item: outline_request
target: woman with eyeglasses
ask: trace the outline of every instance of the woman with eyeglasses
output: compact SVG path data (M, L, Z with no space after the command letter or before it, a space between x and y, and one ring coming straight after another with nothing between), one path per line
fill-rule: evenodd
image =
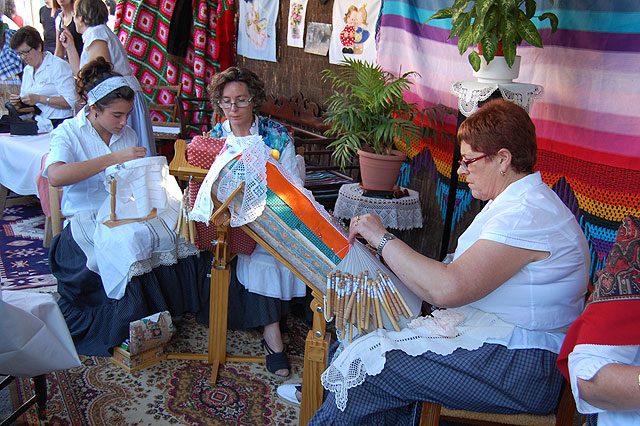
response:
M229 317L229 325L233 328L248 328L263 327L263 338L262 342L266 355L266 369L278 377L288 377L291 369L285 353L279 322L289 311L289 301L293 298L306 296L306 285L258 244L250 255L238 254L230 290L230 312L239 314ZM279 152L279 161L289 172L292 177L302 183L292 139L284 126L272 120L257 115L262 105L266 100L265 85L254 72L243 68L232 67L215 75L207 89L211 101L217 113L225 117L226 121L216 124L210 133L211 136L225 138L231 135L237 137L260 135L266 145ZM233 308L235 304L240 305L239 309Z
M69 63L75 75L88 62L98 57L102 57L112 64L115 70L128 80L130 87L135 91L134 108L128 124L132 127L138 136L139 145L147 149L147 156L156 156L155 141L147 102L141 87L130 66L125 49L115 34L106 24L109 16L107 7L103 0L76 0L74 6L74 21L76 29L82 35L83 43L82 51L78 51L72 41L71 34L67 28L62 32L61 41L67 52Z
M34 118L37 122L39 131L44 132L51 131L64 120L73 116L76 98L74 77L70 67L67 62L44 50L44 43L36 29L29 26L24 26L14 33L9 44L21 57L25 65L19 95L10 94L10 102L18 109L25 106L32 106L37 108Z
M589 277L590 254L585 236L572 213L534 170L537 152L535 127L526 111L514 103L500 99L488 102L461 124L458 133L462 158L457 173L464 175L474 198L489 201L460 238L452 262L445 264L421 255L387 232L376 215L361 215L352 219L348 239L363 238L377 250L387 264L412 291L434 306L459 309L465 316L454 337L440 337L420 328L368 334L357 339L337 356L323 375L323 386L331 392L309 425L407 425L420 415L421 401L430 401L449 408L497 413L526 413L545 414L554 410L559 399L562 377L555 364L566 330L582 311ZM333 380L335 371L345 371L351 366L355 376ZM379 371L371 368L372 350L379 356ZM409 354L398 347L410 347Z

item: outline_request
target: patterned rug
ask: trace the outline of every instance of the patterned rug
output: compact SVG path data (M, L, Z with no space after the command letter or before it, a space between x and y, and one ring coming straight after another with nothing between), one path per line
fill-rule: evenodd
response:
M45 218L39 204L28 204L24 205L16 205L5 208L4 215L0 221L0 284L3 290L19 290L39 288L56 284L56 280L50 273L48 262L48 249L43 247L44 226Z
M285 382L267 372L263 364L247 363L229 363L219 369L217 384L213 385L209 382L210 368L205 362L193 361L166 360L130 374L113 364L109 358L81 356L82 367L47 374L48 392L47 413L41 424L52 425L286 425L298 424L299 409L284 402L277 397L276 387ZM195 322L192 316L187 316L177 323L178 332L167 349L172 352L206 352L207 328ZM302 321L290 315L288 319L288 355L293 369L286 383L300 383L302 375L304 340L309 328ZM228 331L228 351L235 354L262 355L259 331ZM32 393L30 380L20 380L11 385L11 396L14 407L28 398ZM34 408L20 418L16 424L39 425Z

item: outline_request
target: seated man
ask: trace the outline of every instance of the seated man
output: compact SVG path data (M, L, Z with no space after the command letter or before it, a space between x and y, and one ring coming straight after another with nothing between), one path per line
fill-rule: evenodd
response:
M609 426L640 425L640 329L638 325L640 318L640 222L638 217L628 216L620 228L613 246L607 257L604 269L599 276L590 300L584 312L574 323L568 332L558 359L558 366L570 383L578 411L588 415L588 425Z

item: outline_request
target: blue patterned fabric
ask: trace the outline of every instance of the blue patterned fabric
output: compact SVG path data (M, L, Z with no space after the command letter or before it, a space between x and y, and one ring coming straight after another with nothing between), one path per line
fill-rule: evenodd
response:
M263 139L266 145L273 149L277 149L279 152L288 143L294 143L285 126L266 117L258 116L258 132ZM216 123L209 133L209 137L221 138L226 136L222 127L222 123Z
M480 348L472 351L461 349L445 356L429 352L415 358L397 350L386 353L386 364L381 373L375 376L367 376L363 384L349 390L346 409L342 413L337 407L332 393L327 393L327 399L311 420L308 426L350 425L384 426L391 425L396 426L418 424L421 410L421 401L431 401L451 409L461 409L485 412L509 414L521 412L543 414L553 411L559 399L562 380L562 376L555 366L556 354L545 350L535 349L510 350L501 345L485 344Z
M0 79L5 79L13 77L22 72L23 64L21 58L16 51L10 48L10 40L16 30L10 30L5 28L4 35L5 42L0 53Z

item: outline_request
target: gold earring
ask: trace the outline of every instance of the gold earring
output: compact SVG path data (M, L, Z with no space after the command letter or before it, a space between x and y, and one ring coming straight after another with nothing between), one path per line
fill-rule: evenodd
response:
M500 171L501 176L505 176L505 172L501 170Z

